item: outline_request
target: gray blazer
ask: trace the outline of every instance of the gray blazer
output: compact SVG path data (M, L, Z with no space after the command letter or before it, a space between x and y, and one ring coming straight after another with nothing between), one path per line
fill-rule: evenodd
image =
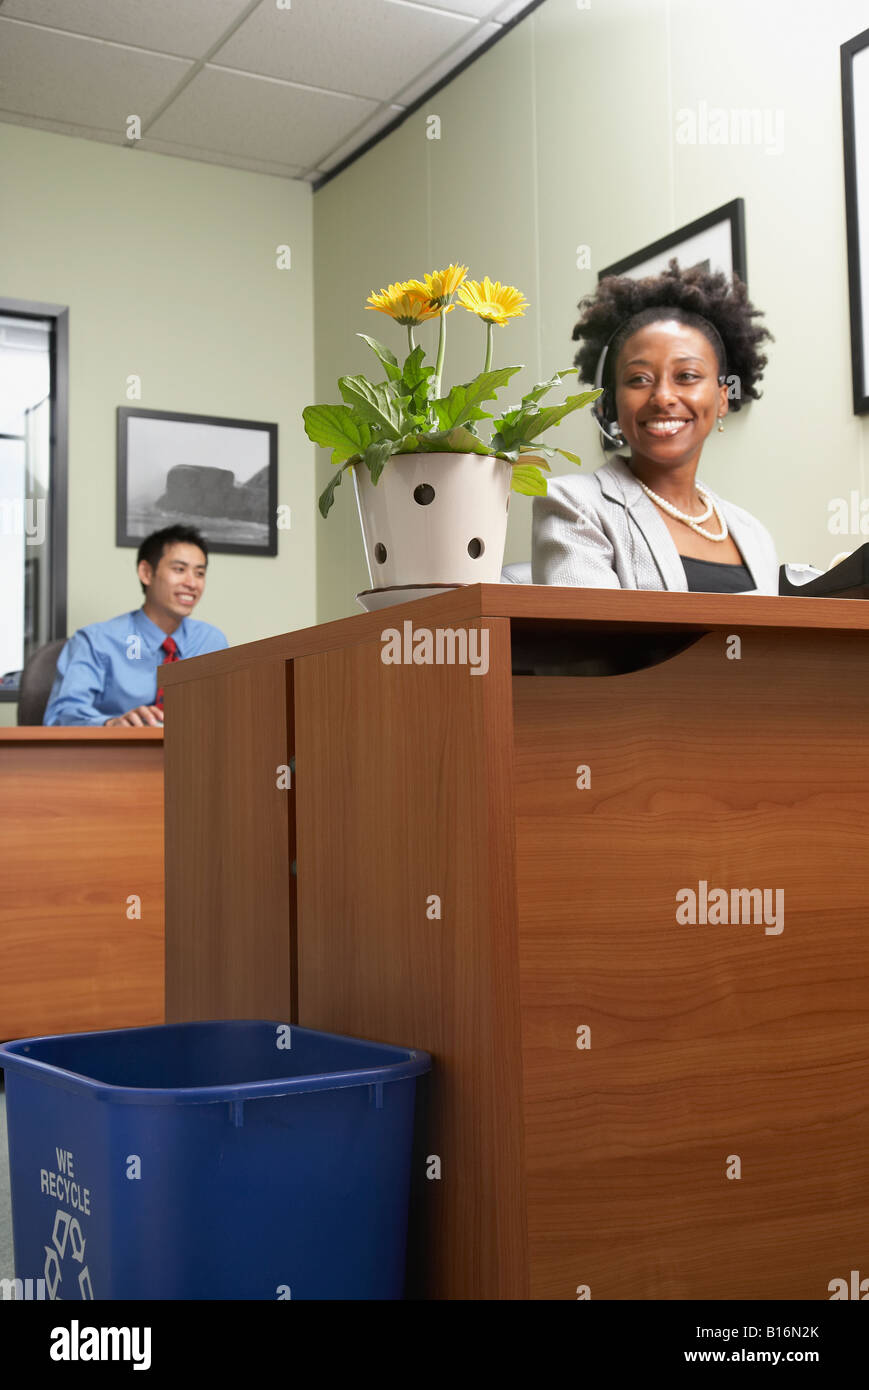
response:
M645 494L622 456L616 455L592 474L563 476L549 480L548 496L533 499L532 583L596 588L687 591L688 585L678 551L658 508ZM754 516L708 490L715 500L757 586L751 593L778 595L778 561L772 536Z

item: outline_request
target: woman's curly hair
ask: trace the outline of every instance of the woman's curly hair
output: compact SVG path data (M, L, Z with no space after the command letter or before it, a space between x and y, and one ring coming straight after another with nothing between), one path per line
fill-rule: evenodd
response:
M595 291L577 304L581 314L571 337L583 342L574 359L582 382L594 382L602 348L609 342L602 383L606 394L598 401L604 419L614 419L613 371L621 346L633 332L651 322L672 318L702 331L717 352L720 376L735 376L739 390L730 400L730 409L739 410L745 398L760 399L761 393L756 389L768 360L759 345L775 339L766 327L753 322L763 314L748 299L746 286L735 274L731 280L721 271L710 272L699 267L681 270L675 257L671 259L666 270L655 276L637 279L626 276L606 276ZM721 344L726 356L722 362Z

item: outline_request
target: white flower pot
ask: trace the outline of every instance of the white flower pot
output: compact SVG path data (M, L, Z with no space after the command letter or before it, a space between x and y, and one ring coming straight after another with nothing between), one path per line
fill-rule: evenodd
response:
M506 461L483 455L447 453L414 453L390 457L375 487L365 466L353 466L354 483L372 589L396 585L462 584L499 582L505 545L512 468Z

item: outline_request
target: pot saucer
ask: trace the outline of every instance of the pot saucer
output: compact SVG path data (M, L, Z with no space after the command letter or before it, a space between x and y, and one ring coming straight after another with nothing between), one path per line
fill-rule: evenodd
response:
M366 611L371 612L456 589L464 586L460 584L434 584L425 586L400 585L362 591L355 596L358 604Z

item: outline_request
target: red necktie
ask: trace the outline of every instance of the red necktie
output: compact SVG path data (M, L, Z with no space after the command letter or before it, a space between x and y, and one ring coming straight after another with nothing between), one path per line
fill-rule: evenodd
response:
M171 636L167 636L160 648L166 653L162 664L178 662L179 658L177 644ZM163 708L163 697L164 693L162 685L157 691L155 702L156 706L161 709Z

